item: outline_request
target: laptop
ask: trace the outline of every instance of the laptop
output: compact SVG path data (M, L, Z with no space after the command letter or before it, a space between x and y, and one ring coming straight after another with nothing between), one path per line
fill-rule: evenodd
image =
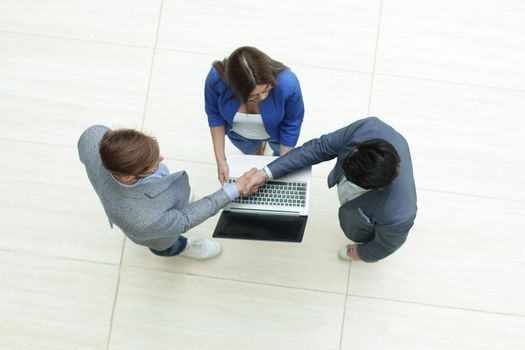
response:
M257 240L293 242L302 242L309 211L311 167L307 167L277 179L269 180L254 194L248 198L240 197L224 207L212 237ZM237 155L231 155L227 157L229 166L230 182L233 182L244 173L254 167L260 169L278 157L268 156Z

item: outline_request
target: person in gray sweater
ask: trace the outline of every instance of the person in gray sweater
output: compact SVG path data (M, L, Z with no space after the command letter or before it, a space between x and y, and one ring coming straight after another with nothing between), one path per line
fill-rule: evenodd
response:
M369 117L357 121L338 130L309 141L300 147L275 160L255 174L250 182L241 192L249 193L269 178L277 178L304 167L337 158L336 164L328 177L328 188L336 186L340 204L339 213L340 226L345 234L352 242L339 251L339 257L344 260L361 260L367 262L374 262L387 257L403 245L416 217L417 205L416 191L409 147L404 137L391 127L376 117Z
M137 244L148 247L155 255L168 256L180 255L196 259L208 259L217 256L221 251L221 245L214 240L186 238L182 234L214 215L223 207L240 195L238 190L244 187L257 169L252 169L237 180L235 184L228 184L214 193L194 202L190 203L190 187L187 173L183 170L171 173L163 162L158 143L155 138L133 129L111 130L103 125L94 125L83 132L78 142L79 159L85 166L88 177L99 198L112 227L116 225L125 233L128 238Z

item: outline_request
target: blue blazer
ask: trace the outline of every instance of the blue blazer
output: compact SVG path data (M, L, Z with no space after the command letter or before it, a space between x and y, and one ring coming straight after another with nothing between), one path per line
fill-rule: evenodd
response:
M344 174L342 167L342 162L359 144L369 139L380 138L385 140L392 144L399 154L401 160L399 176L390 185L380 190L370 191L344 204L339 210L339 218L342 231L353 241L361 243L357 249L362 260L369 262L377 261L389 255L395 251L404 243L416 217L417 207L416 191L409 147L402 135L376 117L369 117L355 122L338 130L309 141L272 162L268 166L273 176L277 178L298 169L332 159L337 157L336 165L328 176L328 188L334 187Z
M261 114L266 131L271 137L271 139L276 141L285 146L293 147L297 144L304 115L304 106L299 82L295 74L288 69L286 69L277 76L278 85L273 88L267 98L259 103ZM232 91L221 78L215 67L212 67L206 79L205 86L205 108L208 119L208 123L210 127L215 127L225 125L227 134L231 131L233 119L240 106L240 101L234 96Z

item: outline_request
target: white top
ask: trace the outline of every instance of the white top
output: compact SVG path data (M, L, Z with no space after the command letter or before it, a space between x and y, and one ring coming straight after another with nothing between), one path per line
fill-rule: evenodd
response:
M236 133L248 139L255 140L265 140L270 138L270 135L266 132L262 118L261 114L250 114L237 112L233 120L232 130Z

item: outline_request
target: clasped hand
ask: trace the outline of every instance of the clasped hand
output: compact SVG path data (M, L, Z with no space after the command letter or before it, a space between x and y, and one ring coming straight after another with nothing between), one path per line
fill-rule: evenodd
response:
M242 196L246 197L254 193L265 183L268 178L266 172L262 169L257 170L256 168L252 168L236 180L236 184L239 191Z

